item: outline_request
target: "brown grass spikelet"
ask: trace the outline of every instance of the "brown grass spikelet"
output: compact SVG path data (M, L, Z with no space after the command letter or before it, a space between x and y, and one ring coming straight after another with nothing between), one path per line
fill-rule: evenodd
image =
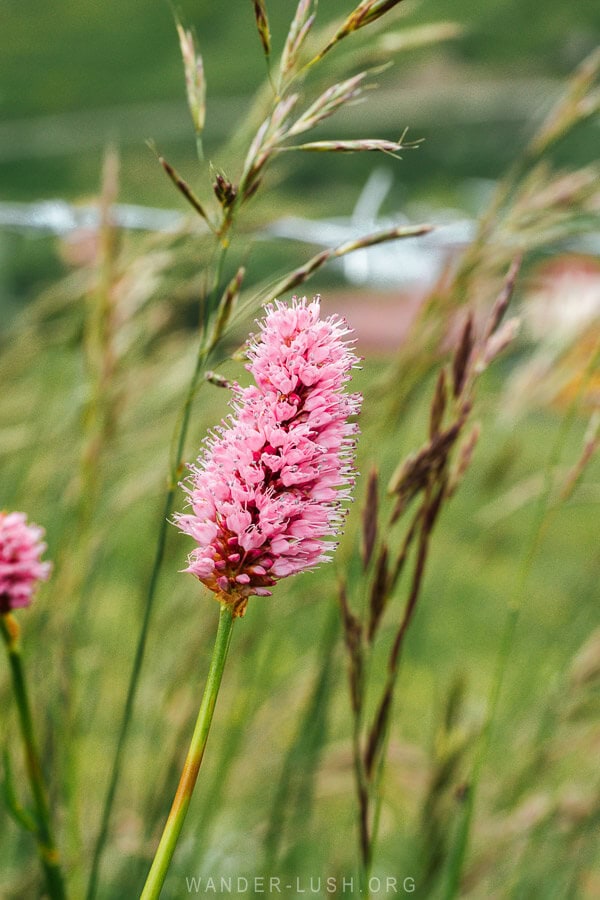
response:
M440 430L447 403L446 373L443 367L439 374L430 410L430 419L429 430L430 438L434 439Z
M370 473L367 488L367 496L362 519L362 535L363 539L362 544L362 557L364 570L368 567L371 559L377 538L378 524L378 471L376 467L373 467Z
M263 179L259 177L255 177L251 184L244 192L243 196L244 202L249 201L257 192L260 187Z
M512 298L516 282L522 263L522 258L520 255L515 258L511 264L499 294L493 306L484 334L484 344L497 329L502 321Z
M305 282L316 270L320 268L336 254L333 251L323 250L311 258L303 265L299 267L285 277L269 290L268 299L275 298L281 294L294 289Z
M513 341L517 335L520 327L520 318L514 317L503 323L503 319L514 292L515 284L521 265L521 256L514 259L510 266L499 294L493 306L483 333L473 370L474 375L480 375L494 359L504 351Z
M213 190L217 199L223 208L226 209L234 203L237 195L237 187L231 182L221 173L217 172L215 176L215 180L213 184Z
M169 162L162 156L157 157L163 169L175 186L193 208L206 222L213 231L214 226L207 212L202 203L189 185L179 174Z
M393 476L388 487L388 492L397 496L397 502L393 512L391 522L397 521L411 501L441 472L447 462L448 456L458 437L467 418L470 408L467 404L463 409L459 418L445 430L439 433L417 452L409 455L399 466Z
M363 635L362 626L360 621L350 608L347 597L346 584L342 581L339 586L338 595L342 616L345 643L348 651L349 665L349 674L352 708L355 715L360 711L362 704L363 653L362 645Z
M453 390L454 397L458 398L461 394L465 385L469 369L469 364L474 345L473 317L470 311L466 318L456 350L452 362Z
M369 606L369 620L367 634L368 643L372 643L377 631L378 626L386 606L389 595L389 550L385 543L381 549L377 561L371 587Z
M265 57L269 60L271 49L271 36L266 6L264 0L252 0L256 24Z

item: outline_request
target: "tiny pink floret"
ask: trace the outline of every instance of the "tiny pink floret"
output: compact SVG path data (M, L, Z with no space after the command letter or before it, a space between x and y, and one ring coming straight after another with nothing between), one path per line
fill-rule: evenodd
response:
M42 542L44 531L41 527L27 523L26 514L19 512L6 513L0 511L0 613L8 613L12 610L30 605L38 582L48 579L51 569L51 563L42 561L41 557L47 546Z
M249 337L247 367L256 384L243 389L236 384L231 404L234 415L210 436L185 486L192 512L175 516L175 523L198 544L189 557L187 568L238 615L243 614L249 595L267 596L279 578L312 568L329 559L342 526L355 477L353 462L357 425L347 420L360 411L361 397L344 389L358 360L347 337L351 333L344 320L334 315L321 320L319 299L294 298L289 305L279 302L267 307L258 335Z

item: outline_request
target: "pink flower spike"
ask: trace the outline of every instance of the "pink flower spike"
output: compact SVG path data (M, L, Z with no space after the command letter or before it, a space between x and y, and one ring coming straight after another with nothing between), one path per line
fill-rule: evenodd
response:
M233 386L232 415L205 441L204 448L184 487L192 511L174 516L177 526L196 541L187 570L196 575L236 616L244 614L249 595L268 596L276 581L329 560L342 524L354 479L353 459L357 426L347 420L360 411L361 397L344 389L359 361L346 337L351 333L344 321L335 315L322 320L318 296L312 300L293 298L290 304L278 302L268 306L258 334L249 338L247 368L256 383L248 387Z
M46 549L46 545L42 540L45 531L39 526L27 523L27 516L21 512L6 513L0 511L0 613L5 614L17 608L29 606L39 582L48 580L52 563L40 559Z

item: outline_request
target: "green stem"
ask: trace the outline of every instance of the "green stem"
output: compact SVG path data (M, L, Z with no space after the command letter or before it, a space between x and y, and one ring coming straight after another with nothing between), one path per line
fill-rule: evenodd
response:
M39 754L36 741L18 637L18 625L9 613L0 614L0 629L6 644L11 671L13 689L17 707L25 754L25 763L35 804L38 847L38 851L46 879L48 893L52 900L63 900L66 896L58 853L53 835L46 789L44 782Z
M387 755L387 750L390 737L390 725L392 717L392 711L390 707L390 714L386 723L380 758L378 762L371 789L371 802L373 805L373 809L370 840L370 867L371 867L379 835L379 831L383 799L383 779L385 771ZM371 869L369 868L368 875L370 879Z
M208 675L194 731L177 790L166 824L141 896L139 900L152 900L159 897L185 819L204 753L229 647L234 619L230 608L222 603L220 614L218 628Z
M144 609L144 613L129 684L108 786L102 813L101 823L94 851L86 900L93 900L97 891L100 864L107 838L110 819L120 775L125 747L146 646L152 609L166 541L168 520L176 487L171 485L166 497L164 510L148 592Z

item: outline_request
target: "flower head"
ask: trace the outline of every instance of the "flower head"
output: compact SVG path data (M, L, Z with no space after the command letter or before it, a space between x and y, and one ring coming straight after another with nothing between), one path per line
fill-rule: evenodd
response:
M327 553L336 547L332 538L339 535L354 478L352 460L357 426L347 420L360 410L361 396L344 391L357 360L346 337L350 333L343 319L333 316L321 320L319 300L293 299L289 306L278 302L268 307L258 335L250 337L247 353L255 384L244 389L235 384L232 402L233 415L207 441L185 487L192 512L174 517L181 530L195 539L197 546L190 555L188 569L238 615L243 615L249 595L268 595L278 579L313 567L331 557Z
M30 605L38 582L49 578L52 563L40 561L47 545L41 541L45 530L34 524L28 525L26 514L19 512L6 513L0 511L0 613L7 613L14 609Z

